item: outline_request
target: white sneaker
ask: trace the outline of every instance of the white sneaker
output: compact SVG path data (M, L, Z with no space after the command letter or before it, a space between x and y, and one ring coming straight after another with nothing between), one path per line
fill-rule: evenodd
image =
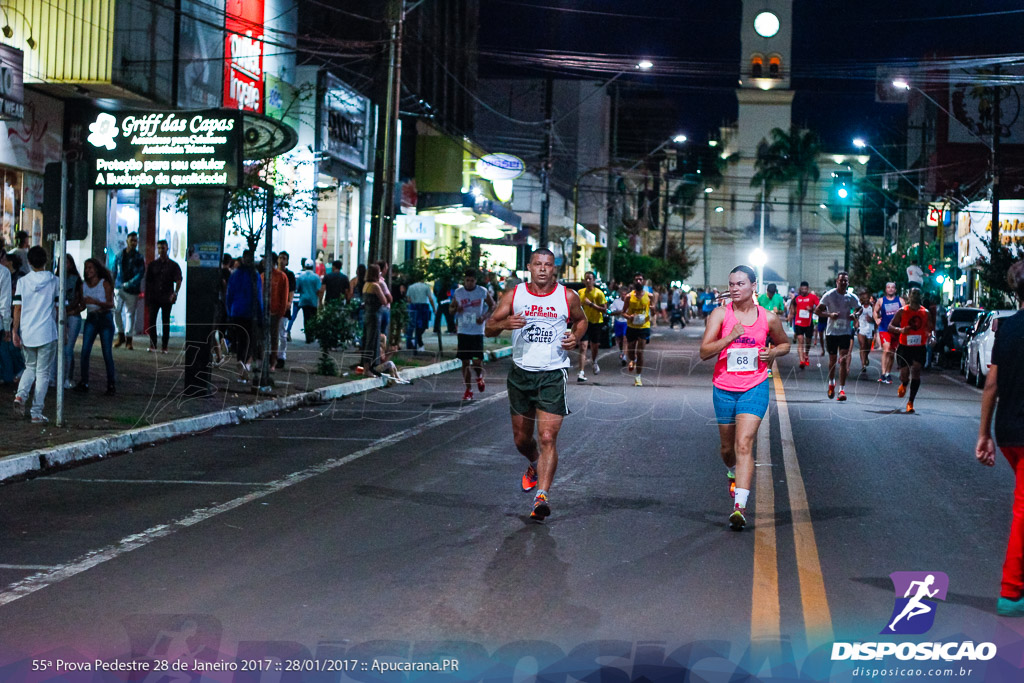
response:
M579 371L577 377L577 382L578 382L582 383L587 381L587 379L583 371Z
M596 361L593 364L593 371L594 375L597 375L601 373L600 368Z
M640 387L644 386L642 384L641 376L640 375L636 375L634 383L634 386Z

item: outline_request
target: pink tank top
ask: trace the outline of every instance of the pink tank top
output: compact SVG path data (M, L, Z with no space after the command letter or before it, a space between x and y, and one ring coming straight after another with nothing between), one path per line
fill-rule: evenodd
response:
M753 325L746 327L745 333L736 339L720 353L715 365L713 379L714 386L727 391L744 392L757 386L767 379L768 366L757 358L759 349L765 348L768 337L767 311L760 306L756 306L757 320ZM733 305L731 301L724 306L725 316L721 327L719 339L727 337L737 322L733 309Z

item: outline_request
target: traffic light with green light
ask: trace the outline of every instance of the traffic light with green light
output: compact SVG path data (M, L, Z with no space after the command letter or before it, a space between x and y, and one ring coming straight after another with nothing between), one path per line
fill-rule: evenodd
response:
M852 202L853 196L853 176L852 171L837 171L832 173L833 181L831 196L832 201L841 205L847 206Z

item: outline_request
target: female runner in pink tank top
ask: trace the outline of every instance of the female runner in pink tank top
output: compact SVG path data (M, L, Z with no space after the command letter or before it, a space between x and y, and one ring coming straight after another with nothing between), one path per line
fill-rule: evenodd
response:
M789 340L777 315L757 305L754 299L757 284L755 271L746 266L736 266L729 275L729 303L713 310L708 319L700 350L701 360L716 358L713 379L713 399L721 440L721 456L728 469L730 492L735 498L729 521L732 530L742 530L746 523L746 508L754 472L753 445L761 422L767 411L769 400L768 372L777 357L787 354L790 347ZM767 342L770 338L774 347L769 350Z

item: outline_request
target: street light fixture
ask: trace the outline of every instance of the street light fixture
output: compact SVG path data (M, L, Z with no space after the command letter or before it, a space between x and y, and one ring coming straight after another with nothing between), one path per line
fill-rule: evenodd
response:
M679 134L672 138L672 141L677 144L681 144L687 141L687 137L683 134Z
M636 68L642 70L648 70L653 68L654 64L650 60L644 59L636 63Z

